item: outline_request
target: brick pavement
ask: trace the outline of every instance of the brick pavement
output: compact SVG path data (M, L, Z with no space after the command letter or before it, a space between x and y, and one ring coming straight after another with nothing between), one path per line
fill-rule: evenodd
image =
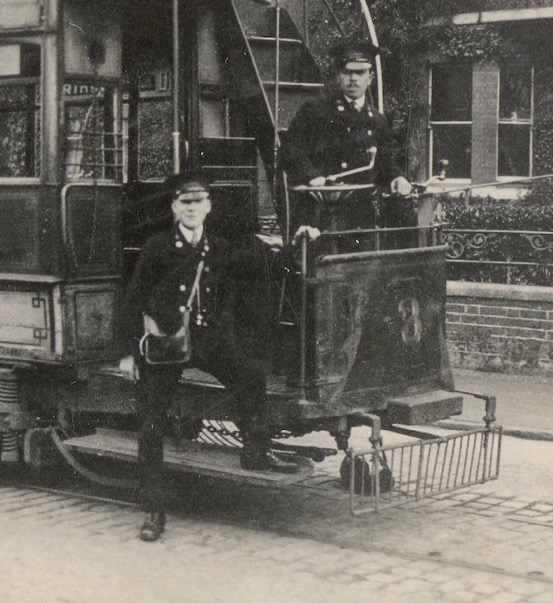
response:
M335 520L335 533L324 528L330 517L322 517L323 529L311 537L310 526L315 520L314 506L321 507L322 491L315 488L296 497L293 492L263 494L257 489L241 492L241 504L252 512L252 505L265 501L257 511L258 524L269 525L274 503L279 516L279 501L290 500L303 527L299 538L274 531L251 529L242 522L230 523L205 517L171 515L163 540L153 544L141 543L135 536L143 515L134 506L84 500L63 495L0 486L0 529L3 535L0 551L0 600L6 603L200 602L291 602L363 601L376 596L383 601L472 601L550 603L553 599L552 552L553 505L497 496L481 487L390 510L377 517L353 518L338 510L339 497L324 501ZM293 515L287 515L289 531L297 530ZM470 539L471 556L467 559L462 552ZM359 532L364 536L362 549L353 536ZM511 566L504 558L520 550ZM236 504L231 492L225 506ZM501 559L493 558L492 550L501 551ZM434 535L432 542L427 542L429 528ZM457 546L461 552L457 555L451 553Z

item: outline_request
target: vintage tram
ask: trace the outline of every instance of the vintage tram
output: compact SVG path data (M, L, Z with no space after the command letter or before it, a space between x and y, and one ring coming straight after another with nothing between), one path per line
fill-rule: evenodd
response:
M279 0L265 3L252 0L119 0L17 0L0 4L0 462L46 463L51 440L74 466L89 474L75 455L90 452L128 458L133 456L133 386L116 370L120 352L118 318L126 283L141 244L149 235L171 224L165 184L174 173L199 172L211 183L213 206L210 228L233 242L248 240L268 262L273 255L271 231L276 213L285 245L290 238L289 214L298 195L309 194L319 203L339 202L349 187L336 185L306 192L290 189L277 161L281 135L300 103L324 87L317 56L325 51L320 35L309 38L312 19L328 22L343 34L338 17L323 0ZM245 351L263 360L269 374L271 409L281 429L274 441L277 451L320 460L335 450L288 444L280 436L326 430L334 436L339 450L347 451L352 426L371 425L372 490L361 487L362 494L379 492L378 467L386 466L388 493L407 484L382 447L379 426L398 431L461 413L462 395L454 390L445 344L445 249L433 217L431 197L416 194L410 202L413 220L399 227L339 234L341 238L362 236L371 243L361 252L341 252L334 232L323 233L318 254L304 240L297 272L279 280L268 278L242 282L237 321ZM228 425L228 397L220 384L196 370L183 370L182 396L175 400L175 423L197 442L175 449L174 467L261 482L265 477L240 470L236 455L213 460L206 448L240 446L239 435ZM462 479L446 480L441 489L496 477L500 440L493 425L494 399L486 397L486 426L443 454L440 465L465 466ZM376 44L368 6L361 0L350 8ZM382 78L378 61L374 101L382 105ZM350 487L357 478L355 453L349 449Z

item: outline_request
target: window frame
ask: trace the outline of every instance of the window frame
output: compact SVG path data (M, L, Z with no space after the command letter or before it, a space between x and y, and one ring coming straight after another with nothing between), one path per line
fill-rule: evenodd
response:
M436 67L442 67L449 65L453 68L456 66L468 66L471 70L471 103L473 98L472 81L472 64L468 65L465 63L452 63L438 62L430 65L428 72L428 88L427 92L428 106L428 134L427 147L428 151L427 158L427 173L429 178L435 175L433 170L434 160L434 126L461 125L470 127L471 157L472 155L472 128L474 120L471 110L471 119L462 121L460 120L438 120L432 119L434 80L434 71ZM453 184L463 184L472 182L472 173L467 177L456 178L448 177L446 172L446 182Z
M496 165L497 181L506 183L520 180L524 178L529 178L533 176L533 161L534 111L535 79L535 71L534 66L529 64L515 61L501 61L499 65L497 115L497 136ZM526 67L530 69L530 117L527 119L521 119L513 120L502 118L500 116L501 96L501 72L504 67ZM499 129L502 124L528 127L529 132L528 165L528 175L503 176L499 176Z
M38 115L39 124L35 134L38 136L38 142L35 138L34 160L35 166L38 160L38 168L36 172L33 176L0 176L0 185L6 185L37 184L42 181L43 173L43 148L42 150L44 135L44 109L42 97L42 87L44 68L44 50L42 40L37 41L37 37L33 35L16 35L4 38L0 42L0 46L31 44L36 45L39 49L40 63L40 67L38 75L14 75L0 76L0 87L15 85L19 85L24 86L31 85L35 86L34 110L35 116Z

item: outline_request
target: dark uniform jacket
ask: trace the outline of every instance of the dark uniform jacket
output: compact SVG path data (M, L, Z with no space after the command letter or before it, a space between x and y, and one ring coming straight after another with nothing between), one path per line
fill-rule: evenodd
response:
M224 324L230 315L231 305L231 287L226 272L230 257L228 244L220 239L204 234L201 241L194 247L186 241L177 225L150 238L143 247L127 295L123 318L123 334L129 345L128 352L136 352L136 341L140 339L143 333L143 315L146 314L152 317L163 333L170 334L177 332L182 324L182 319L200 260L204 259L205 263L199 286L199 295L195 295L192 303L191 324L199 324L205 327L219 327Z
M319 176L327 176L370 164L369 148L376 147L377 151L374 170L349 177L343 182L352 183L373 183L384 186L389 185L390 181L401 174L401 170L392 161L388 147L390 140L386 118L374 107L366 102L361 111L355 110L343 95L335 96L326 95L318 99L306 102L299 110L292 121L285 136L284 151L284 167L291 178L292 184L306 184L312 179Z
M233 248L224 240L210 235L204 230L203 238L195 248L185 240L179 227L175 225L170 229L153 236L143 246L125 301L123 315L123 334L127 353L137 354L137 344L144 332L143 314L147 314L154 319L161 331L167 334L174 334L181 326L184 309L190 295L199 261L204 258L205 264L199 285L199 307L197 295L193 299L190 324L216 331L228 339L234 339L236 301L253 294L254 281L281 278L293 265L293 259L286 253L275 253L267 249L254 237L245 237L241 244Z

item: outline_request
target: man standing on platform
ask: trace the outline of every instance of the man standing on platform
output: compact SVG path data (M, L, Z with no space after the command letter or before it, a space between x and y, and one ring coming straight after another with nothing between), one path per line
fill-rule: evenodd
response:
M331 184L372 184L389 188L392 193L407 195L411 192L411 185L391 158L389 149L390 137L386 119L369 101L369 87L374 77L373 67L374 55L378 50L370 44L339 45L333 51L338 88L338 92L306 103L298 110L287 131L283 148L283 164L293 184L301 184L316 188ZM334 229L341 230L374 227L373 189L366 189L348 195L332 213L335 222ZM319 207L308 207L304 197L304 202L300 204L295 223L327 230L330 228L331 212ZM335 177L340 174L359 168L368 168L353 174Z
M163 430L169 409L177 394L184 363L161 357L153 365L145 352L144 340L139 346L145 332L173 335L182 330L184 315L189 315L192 356L188 364L213 375L234 394L234 419L241 431L244 446L240 455L241 468L248 470L295 472L298 468L295 463L285 462L273 455L270 449L271 427L268 423L265 375L241 353L234 340L232 329L232 285L233 257L227 243L205 232L204 222L211 209L208 186L200 182L184 181L177 185L171 205L175 221L173 227L152 237L142 249L128 293L125 311L125 331L129 354L121 362L121 368L128 374L137 376L137 402L140 425L138 444L138 468L143 506L148 514L140 532L141 540L156 541L165 528L165 482L163 474Z

